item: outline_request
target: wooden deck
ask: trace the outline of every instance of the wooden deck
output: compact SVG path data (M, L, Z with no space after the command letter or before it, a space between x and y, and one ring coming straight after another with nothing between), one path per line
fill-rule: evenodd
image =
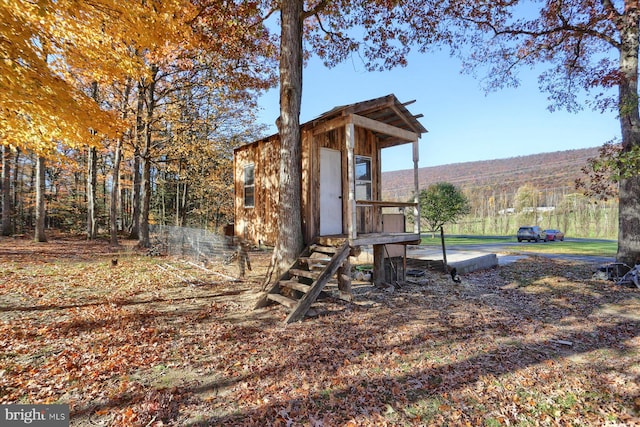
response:
M403 233L399 232L395 233L388 233L374 233L358 234L356 238L350 240L350 246L354 247L371 245L394 244L416 245L420 243L420 235L413 233ZM327 245L335 245L348 240L347 235L335 235L331 236L322 236L318 238L319 243Z

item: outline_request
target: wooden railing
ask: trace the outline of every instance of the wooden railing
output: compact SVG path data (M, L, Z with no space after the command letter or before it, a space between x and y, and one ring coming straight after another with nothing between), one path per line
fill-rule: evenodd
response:
M382 208L399 208L403 211L406 218L406 208L417 209L417 203L411 202L383 201L377 200L356 200L356 208L370 208L370 217L361 218L358 214L358 222L365 221L364 227L358 226L359 232L368 233L379 233L383 232L382 212ZM419 230L416 226L412 231L397 231L400 232L413 232L419 235Z

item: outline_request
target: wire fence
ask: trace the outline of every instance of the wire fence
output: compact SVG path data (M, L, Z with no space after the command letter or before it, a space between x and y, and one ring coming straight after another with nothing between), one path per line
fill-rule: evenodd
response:
M162 225L150 225L150 231L151 251L158 255L163 255L178 256L186 258L190 258L197 262L204 261L212 261L231 262L236 255L239 242L231 236L226 236L203 229Z

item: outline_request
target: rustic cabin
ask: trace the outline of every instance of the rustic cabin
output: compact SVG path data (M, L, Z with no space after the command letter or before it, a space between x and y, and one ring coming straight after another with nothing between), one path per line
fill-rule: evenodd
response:
M350 290L349 255L359 251L360 247L370 247L373 255L373 282L378 285L385 280L384 258L396 253L406 254L406 245L419 243L420 238L419 221L413 221L410 230L406 229L405 215L409 212L419 219L417 200L418 188L418 142L421 135L427 131L418 120L421 116L412 115L406 107L414 101L402 103L392 94L383 97L334 108L315 119L301 125L302 185L301 200L303 236L307 247L291 270L274 285L260 305L274 300L292 309L287 322L299 320L306 312L328 280L337 273L340 290L348 297ZM234 149L235 205L235 235L257 244L274 245L277 234L277 202L280 139L277 134ZM412 144L412 163L414 171L415 199L411 202L382 200L381 163L382 150L402 144Z

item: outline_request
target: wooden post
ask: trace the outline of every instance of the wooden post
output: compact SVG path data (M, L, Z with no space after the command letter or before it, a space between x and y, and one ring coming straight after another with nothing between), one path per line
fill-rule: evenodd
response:
M351 302L353 300L353 296L351 288L351 265L348 257L337 271L338 286L339 292L339 298L343 300Z
M239 273L239 277L244 279L245 275L245 264L249 271L251 271L251 267L248 252L248 242L243 239L238 239L237 250L238 263Z
M414 233L418 234L418 237L420 237L420 212L418 204L419 202L419 176L418 172L419 154L419 150L418 139L416 138L413 142L413 152L414 174L414 202L416 205L414 208Z
M373 264L372 281L375 286L380 286L385 281L384 258L384 245L379 244L377 245L373 245Z
M355 188L355 158L354 154L355 136L355 130L352 118L345 126L347 157L348 196L347 209L347 231L349 239L355 239L357 236L357 220L356 211Z

